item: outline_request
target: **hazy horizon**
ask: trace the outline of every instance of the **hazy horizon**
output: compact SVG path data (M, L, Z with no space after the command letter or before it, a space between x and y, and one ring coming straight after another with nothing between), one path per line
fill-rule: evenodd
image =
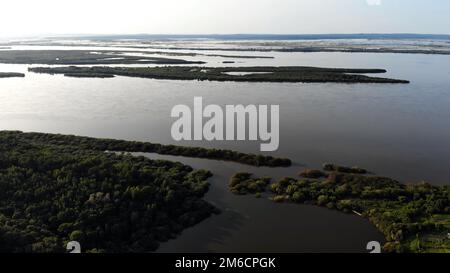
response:
M9 27L0 29L0 38L72 35L152 34L192 34L196 35L215 34L328 34L394 33L450 34L449 1L434 2L432 6L427 1L415 0L260 0L217 0L213 1L197 0L154 0L150 1L138 0L102 0L90 1L86 0L72 1L42 0L43 1L17 0L1 4L3 13L0 19L0 23Z
M122 39L139 40L146 40L184 39L229 40L307 40L333 40L372 39L387 40L391 39L396 40L425 40L429 39L440 40L450 40L450 34L428 33L330 33L292 34L262 33L261 34L251 33L212 33L182 34L174 33L172 34L160 33L99 33L85 34L81 33L73 34L49 34L22 36L0 37L0 41L6 42L11 41L19 41L47 39L53 40L58 39L75 39L88 40L92 39L107 40L118 40Z

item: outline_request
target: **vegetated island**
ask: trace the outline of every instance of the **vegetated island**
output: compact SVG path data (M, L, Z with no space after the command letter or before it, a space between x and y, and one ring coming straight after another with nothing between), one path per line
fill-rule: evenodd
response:
M9 72L0 72L0 78L4 78L19 77L25 77L25 74L21 73Z
M6 135L20 140L27 141L42 145L56 145L76 147L80 149L88 150L116 152L131 152L154 153L164 155L168 155L207 159L229 161L249 165L261 167L289 167L292 163L290 159L284 158L280 158L269 156L242 153L236 151L195 147L188 147L172 145L165 145L146 142L106 139L101 139L87 137L68 135L37 133L25 133L18 131L0 131L0 136Z
M334 68L300 67L295 66L281 67L201 67L179 66L151 67L85 67L69 66L67 67L33 67L28 69L30 72L52 74L63 74L69 76L81 75L85 77L89 75L96 77L99 75L107 75L174 80L224 81L247 82L329 82L352 83L409 83L409 81L404 80L374 77L358 74L381 73L386 73L385 69L356 69ZM230 73L242 73L238 75Z
M0 53L0 63L17 64L36 64L59 65L90 65L127 64L205 64L201 61L189 61L181 59L164 58L158 57L136 56L124 55L114 51L102 51L82 50L2 50Z
M157 249L159 243L174 237L185 229L220 211L202 199L209 187L207 180L211 173L205 170L194 170L190 167L179 163L115 153L106 153L99 149L89 149L89 139L80 139L80 145L65 143L63 138L42 135L42 140L36 135L26 135L16 132L4 132L0 133L0 253L33 252L66 252L65 246L70 241L79 241L83 252L148 252ZM42 141L47 137L49 142Z
M300 173L300 179L292 178L284 178L272 184L270 178L254 178L248 173L239 173L230 178L229 187L231 192L242 195L253 194L260 198L263 194L269 194L271 200L278 202L289 202L322 206L349 213L354 213L369 219L384 235L387 241L382 248L387 252L413 252L450 253L450 186L433 186L427 183L414 184L406 185L389 178L368 175L366 170L359 168L351 168L338 166L331 164L325 164L324 171L318 170L306 170Z

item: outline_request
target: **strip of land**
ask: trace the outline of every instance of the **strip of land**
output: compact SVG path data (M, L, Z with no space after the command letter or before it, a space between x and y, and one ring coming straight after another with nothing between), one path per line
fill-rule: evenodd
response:
M21 73L9 72L0 72L0 78L4 78L19 77L25 77L25 74Z
M35 64L58 65L97 65L120 64L202 64L205 62L197 61L188 61L181 59L176 59L156 57L138 56L132 56L119 54L115 51L106 51L70 50L2 50L0 53L0 63L15 64Z
M238 173L231 178L229 185L230 191L238 195L255 194L257 198L266 195L275 202L289 202L322 206L349 213L354 213L369 219L387 239L383 249L387 252L429 252L433 253L450 252L450 239L448 235L450 228L450 186L437 187L427 183L423 183L406 185L390 178L367 175L367 171L358 167L351 168L325 164L324 171L318 170L305 170L299 174L301 178L284 178L276 182L271 183L271 177L255 178L249 173Z
M90 74L93 77L108 75L173 80L225 81L246 82L323 82L356 83L410 83L406 80L375 77L360 74L381 73L386 73L385 69L358 69L303 67L299 66L279 67L200 67L178 66L154 67L82 67L71 66L67 67L37 67L29 68L29 72L52 74L62 74L68 76L77 76L88 77Z
M87 150L118 152L132 152L155 153L164 155L168 155L219 160L235 162L243 164L255 166L278 167L289 167L292 163L290 159L244 153L228 150L200 148L201 147L188 147L172 145L165 145L146 142L131 141L108 139L102 139L69 135L37 133L25 133L18 131L0 131L0 136L5 136L13 138L17 140L32 142L41 145L54 145L69 146Z

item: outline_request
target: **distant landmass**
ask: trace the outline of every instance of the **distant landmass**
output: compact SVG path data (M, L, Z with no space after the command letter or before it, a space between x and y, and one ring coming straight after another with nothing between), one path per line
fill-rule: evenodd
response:
M397 39L445 40L450 40L450 35L440 34L414 34L405 33L401 34L207 34L192 35L176 34L132 34L110 35L95 35L69 36L63 38L68 38L104 40L128 39L143 40L162 40L185 39L201 39L224 40L304 40L345 39L394 39L399 40Z

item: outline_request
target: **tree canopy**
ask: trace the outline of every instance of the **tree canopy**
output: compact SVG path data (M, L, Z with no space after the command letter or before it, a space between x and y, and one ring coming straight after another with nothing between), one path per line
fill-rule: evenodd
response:
M84 252L140 252L156 250L158 243L174 237L185 228L193 225L217 212L214 207L202 199L209 186L207 179L212 174L204 170L194 170L190 167L179 163L150 159L126 154L108 153L80 145L45 143L21 136L16 132L0 132L0 252L64 252L67 242L73 240L79 241Z

